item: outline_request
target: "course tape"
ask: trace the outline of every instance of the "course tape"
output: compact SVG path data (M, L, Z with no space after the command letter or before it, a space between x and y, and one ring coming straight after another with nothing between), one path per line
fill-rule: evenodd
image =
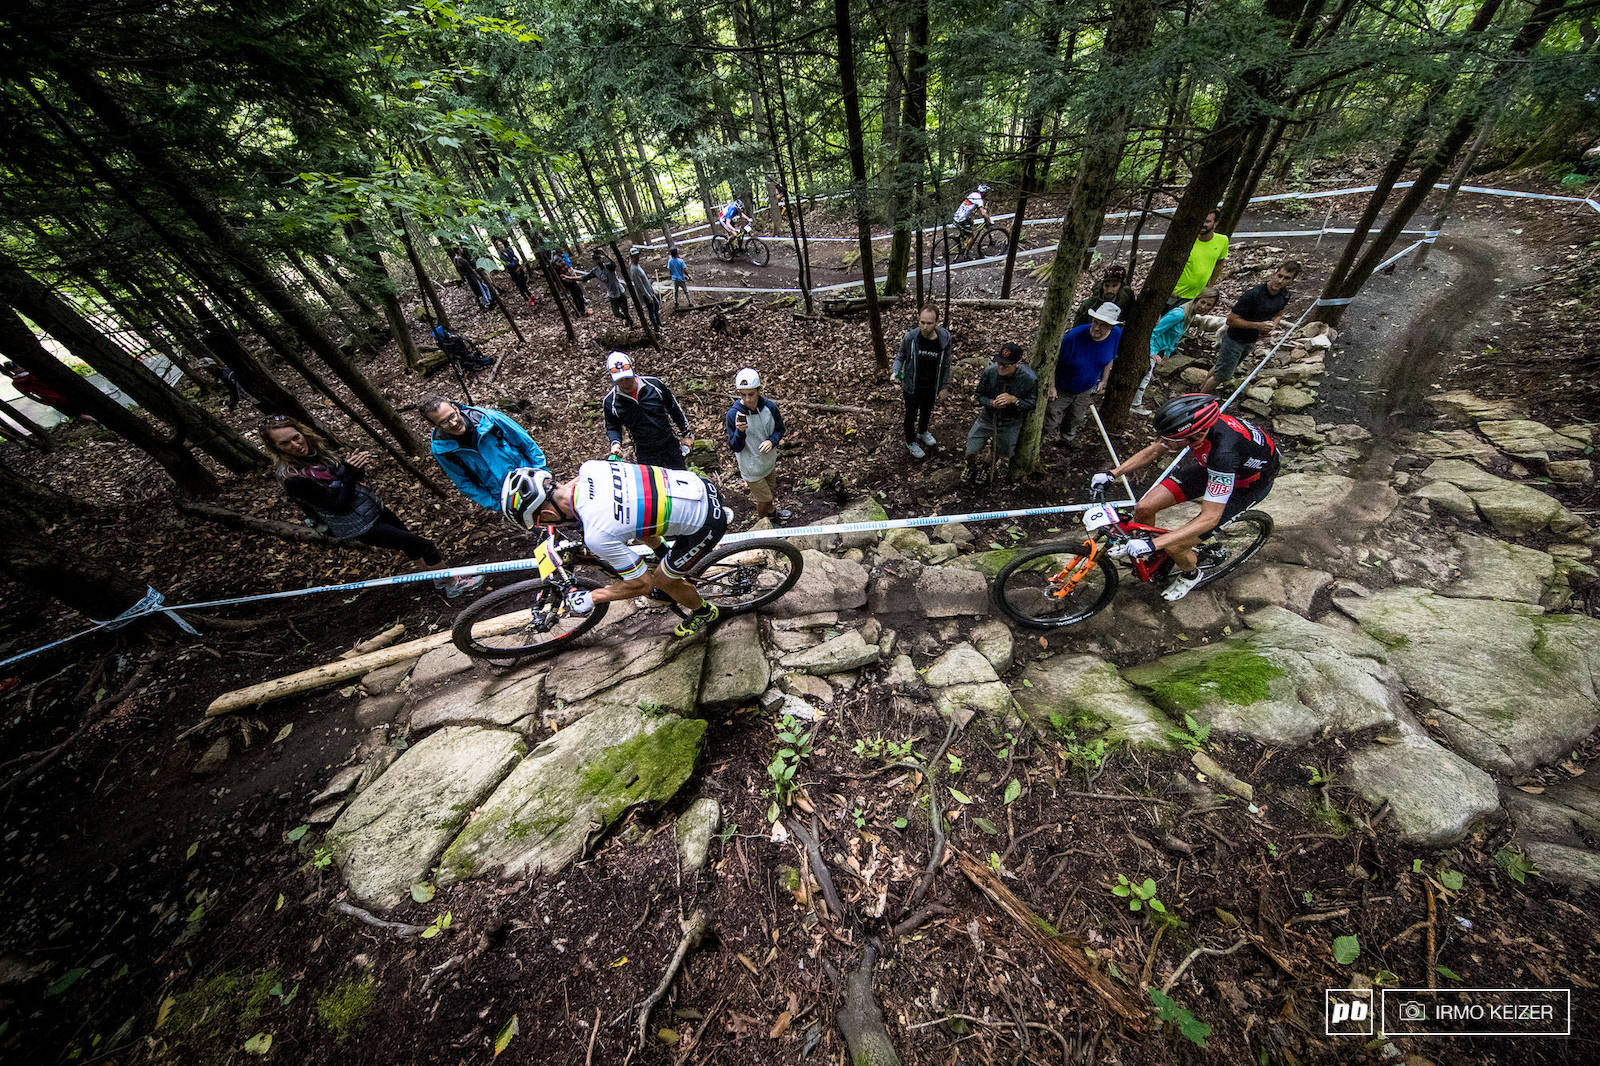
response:
M176 611L205 609L331 593L350 592L457 577L496 574L535 569L538 561L527 558L417 572L361 581L175 605L163 605L161 594L151 588L141 601L112 619L66 637L0 661L0 669L99 631L119 628L149 614L165 613L188 633L197 633ZM756 540L885 531L893 529L1056 515L1084 511L1094 504L1068 505L923 517L764 530L752 530L724 536L719 544L732 546ZM1136 502L1131 499L1113 505L1130 507Z

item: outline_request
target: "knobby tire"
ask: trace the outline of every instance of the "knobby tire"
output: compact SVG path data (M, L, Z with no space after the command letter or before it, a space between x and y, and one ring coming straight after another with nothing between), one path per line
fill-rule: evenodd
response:
M752 236L747 238L745 250L748 258L755 266L762 267L767 265L770 259L770 252L764 242L759 238Z
M1232 573L1257 553L1275 529L1273 519L1265 511L1247 510L1234 517L1218 534L1225 540L1229 555L1221 565L1206 575L1196 588L1204 587Z
M979 237L975 246L977 258L982 259L1005 254L1009 246L1009 235L1002 229L996 226L988 226Z
M760 540L717 548L695 574L694 581L703 598L717 605L722 618L732 617L756 610L775 601L787 593L798 580L803 569L803 557L800 550L788 542L776 540ZM772 552L786 561L789 570L772 583L772 576L781 573L769 558L758 562L752 558L739 565L725 564L725 560L754 552ZM746 600L735 595L740 590L760 589ZM769 575L766 583L761 578L762 574Z
M1049 578L1086 555L1082 542L1047 545L1025 552L1002 567L990 585L991 600L1000 613L1016 624L1032 628L1058 628L1083 622L1103 610L1115 596L1119 579L1118 571L1102 549L1092 568L1064 601L1049 596Z
M718 260L725 262L731 262L735 256L730 240L718 234L711 239L711 249Z
M465 655L500 662L542 658L569 647L575 639L592 629L603 620L609 607L607 602L596 603L588 616L579 616L573 627L557 633L516 630L483 638L473 636L474 625L496 617L538 605L543 595L561 595L547 580L541 578L512 584L478 599L459 614L452 628L452 641ZM604 587L608 582L586 575L578 575L577 586L591 590ZM503 644L484 643L487 640L505 640Z

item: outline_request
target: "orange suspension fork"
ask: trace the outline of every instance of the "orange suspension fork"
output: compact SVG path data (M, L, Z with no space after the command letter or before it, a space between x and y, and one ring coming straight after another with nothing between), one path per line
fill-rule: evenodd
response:
M1084 542L1089 554L1085 556L1078 556L1074 563L1064 568L1051 578L1051 584L1059 586L1050 593L1053 598L1062 599L1070 595L1076 587L1093 569L1097 561L1100 550L1097 540L1089 539Z

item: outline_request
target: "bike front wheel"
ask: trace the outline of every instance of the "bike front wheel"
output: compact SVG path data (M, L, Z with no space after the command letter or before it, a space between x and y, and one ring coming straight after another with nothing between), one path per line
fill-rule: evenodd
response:
M595 627L605 616L610 603L598 602L588 615L573 615L564 610L564 591L543 578L515 583L476 600L458 615L451 632L454 645L468 656L501 662L538 658L554 654L571 645L574 640ZM594 589L605 586L603 581L580 575L576 580L581 588Z
M775 540L760 540L743 544L726 546L714 551L693 579L702 597L717 606L722 617L730 617L756 610L775 601L788 592L798 580L803 570L803 558L800 550L787 542Z
M731 262L734 257L734 250L731 242L726 236L716 235L711 238L711 249L716 258L724 262Z
M933 267L940 267L953 260L952 255L954 251L960 247L958 239L947 236L939 236L932 239L930 260Z
M1197 550L1207 571L1203 579L1196 587L1203 587L1230 574L1259 551L1274 530L1274 522L1270 515L1258 510L1246 510L1215 531Z
M748 258L756 266L763 267L767 265L770 259L770 250L760 238L752 236L747 238L745 249Z
M981 234L976 244L977 257L981 259L1005 254L1009 247L1009 236L1006 231L996 226L988 226Z
M1091 558L1086 545L1080 543L1048 545L1023 553L1002 567L991 584L991 601L1003 615L1016 624L1037 628L1055 628L1079 623L1100 612L1110 603L1118 588L1118 571L1102 551Z

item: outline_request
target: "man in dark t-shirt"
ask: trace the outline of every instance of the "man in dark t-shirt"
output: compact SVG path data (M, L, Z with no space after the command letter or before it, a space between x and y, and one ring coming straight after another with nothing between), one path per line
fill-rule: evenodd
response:
M925 448L938 443L929 430L931 414L937 396L948 384L952 367L952 334L940 324L937 306L930 301L920 310L918 326L905 332L891 369L895 380L900 384L905 404L904 434L907 450L914 458L921 459L927 455Z
M1290 260L1285 262L1263 283L1245 291L1234 305L1227 318L1227 330L1220 346L1214 367L1201 386L1201 392L1210 392L1219 385L1232 379L1241 361L1253 348L1263 332L1278 329L1284 309L1293 295L1289 287L1297 277L1301 268L1297 261Z

